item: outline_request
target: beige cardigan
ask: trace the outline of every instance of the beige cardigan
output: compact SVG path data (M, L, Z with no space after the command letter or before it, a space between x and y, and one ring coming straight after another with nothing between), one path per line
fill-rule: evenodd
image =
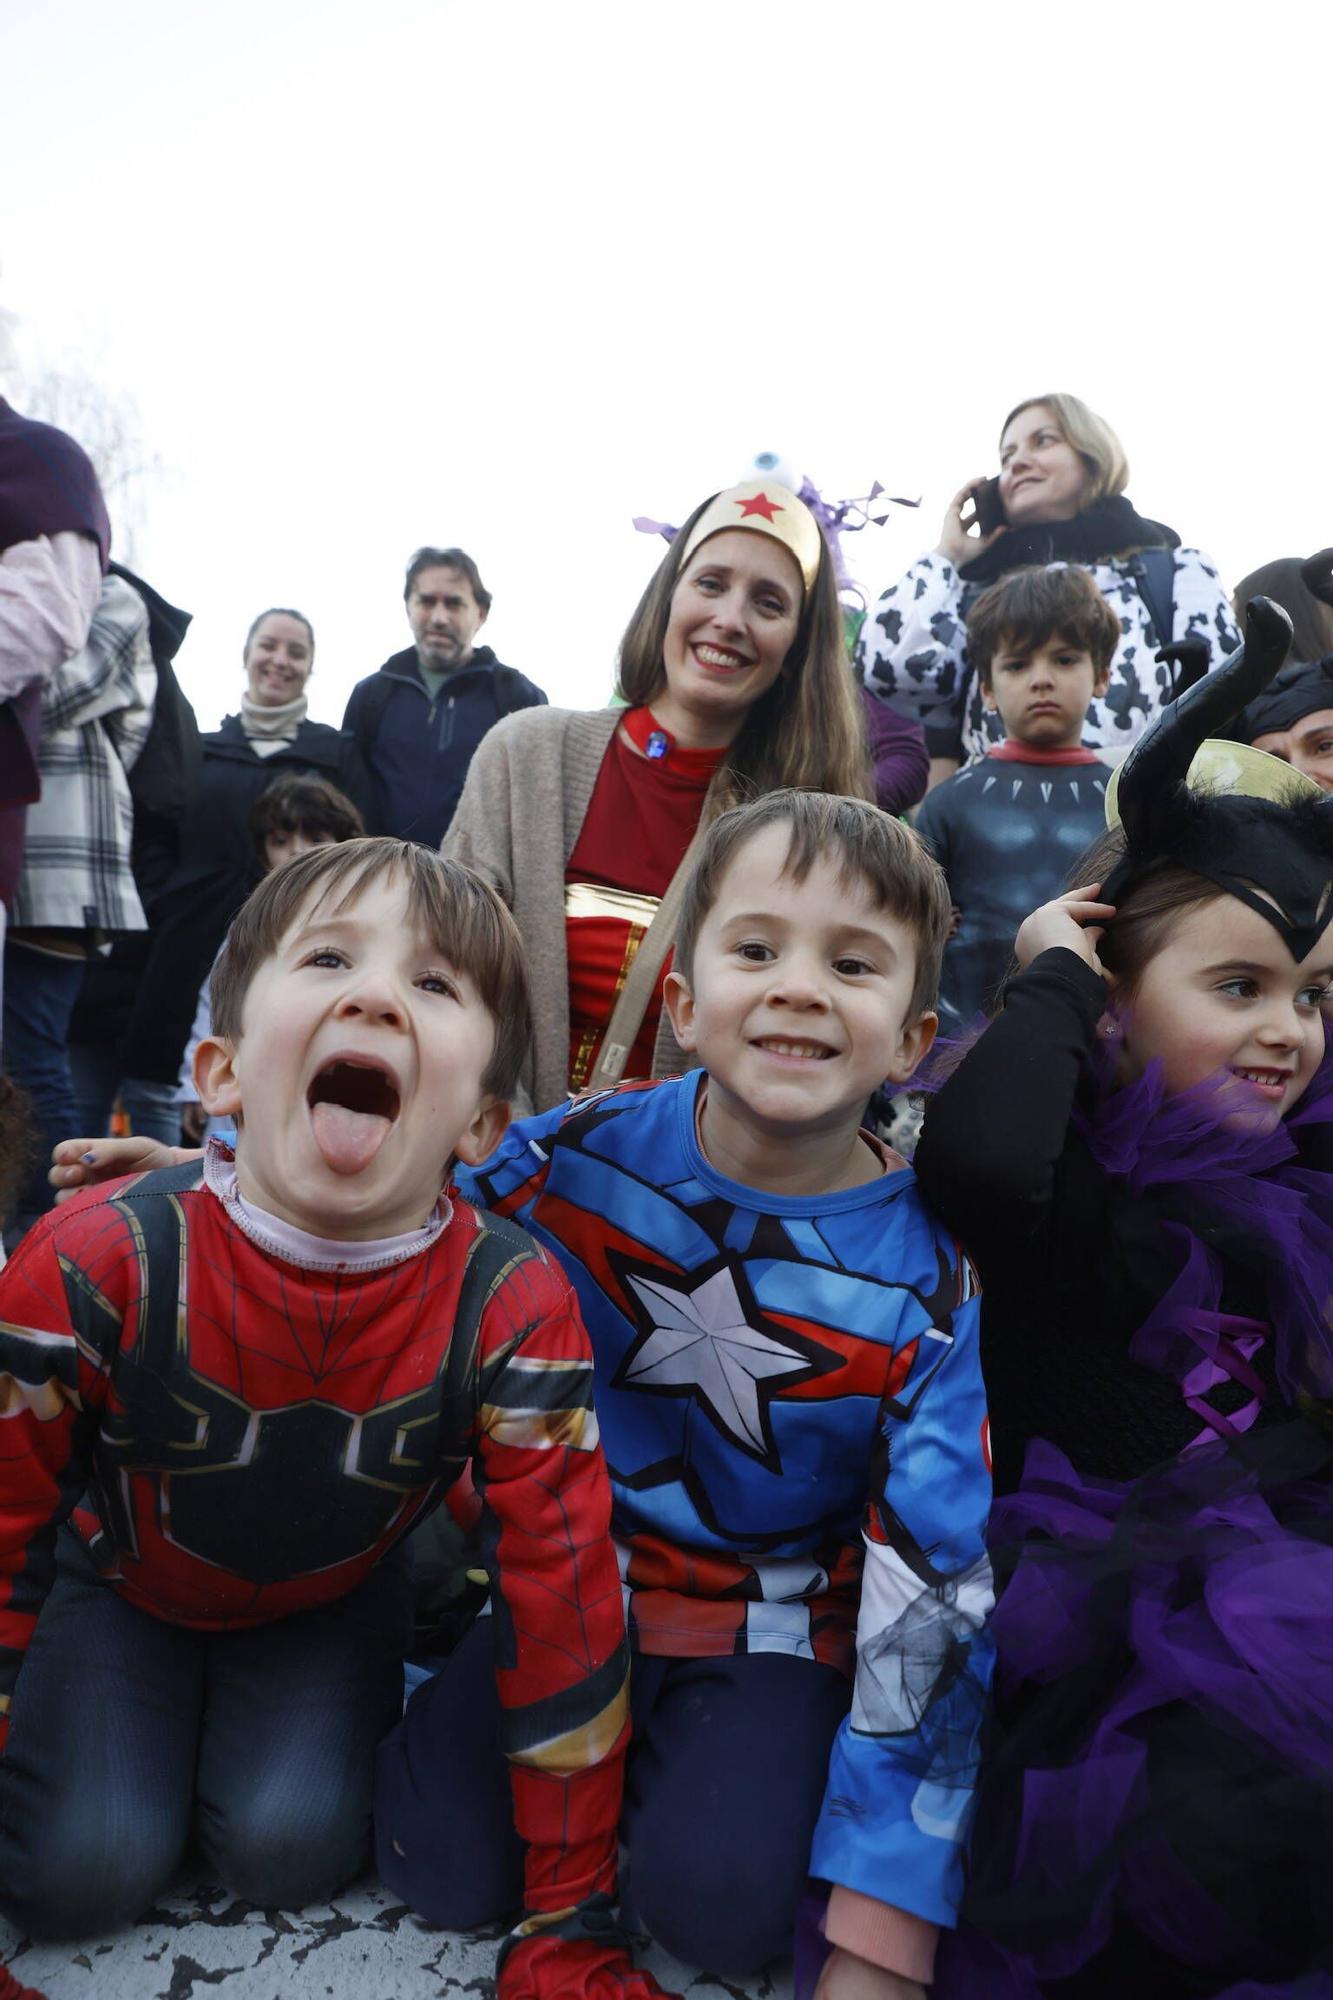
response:
M580 833L601 764L621 718L622 710L572 711L541 707L518 711L501 720L483 738L472 759L459 805L442 845L443 854L477 869L496 889L513 913L524 942L534 1005L535 1033L514 1105L516 1116L553 1106L568 1096L569 1017L565 906L565 870ZM695 1059L678 1049L664 1009L654 1049L653 1075L675 1074L693 1066Z

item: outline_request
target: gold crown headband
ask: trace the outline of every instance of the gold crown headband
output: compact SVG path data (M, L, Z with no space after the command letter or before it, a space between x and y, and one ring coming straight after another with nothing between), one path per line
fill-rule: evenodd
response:
M805 596L809 596L818 573L823 543L815 517L801 500L785 486L769 481L745 481L718 494L707 506L692 530L680 561L682 569L702 543L716 533L733 527L764 533L782 544L793 554L801 573Z

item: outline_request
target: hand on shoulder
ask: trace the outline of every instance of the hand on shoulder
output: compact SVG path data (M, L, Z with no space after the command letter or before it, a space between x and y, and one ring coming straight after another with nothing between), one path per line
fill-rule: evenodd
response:
M151 1171L195 1160L202 1156L199 1150L172 1147L147 1137L131 1137L123 1139L99 1139L75 1138L60 1142L52 1151L52 1164L48 1174L48 1182L58 1190L57 1202L87 1187L132 1174Z

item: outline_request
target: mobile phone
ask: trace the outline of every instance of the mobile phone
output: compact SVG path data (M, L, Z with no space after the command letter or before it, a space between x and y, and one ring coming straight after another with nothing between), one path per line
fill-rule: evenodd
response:
M973 490L972 496L976 522L980 533L984 538L995 530L1008 526L1000 494L1000 480L996 477L987 480Z

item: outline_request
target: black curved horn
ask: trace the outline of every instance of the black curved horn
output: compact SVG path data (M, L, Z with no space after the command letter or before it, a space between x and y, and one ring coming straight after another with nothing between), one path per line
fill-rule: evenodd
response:
M1285 610L1271 599L1258 596L1246 605L1244 644L1218 667L1165 707L1126 756L1119 779L1118 808L1125 834L1127 853L1151 853L1166 844L1182 803L1181 788L1195 753L1206 738L1223 730L1233 717L1264 689L1282 665L1292 639L1292 623Z
M1307 588L1322 603L1333 606L1333 547L1321 550L1309 558L1301 565L1301 577Z

